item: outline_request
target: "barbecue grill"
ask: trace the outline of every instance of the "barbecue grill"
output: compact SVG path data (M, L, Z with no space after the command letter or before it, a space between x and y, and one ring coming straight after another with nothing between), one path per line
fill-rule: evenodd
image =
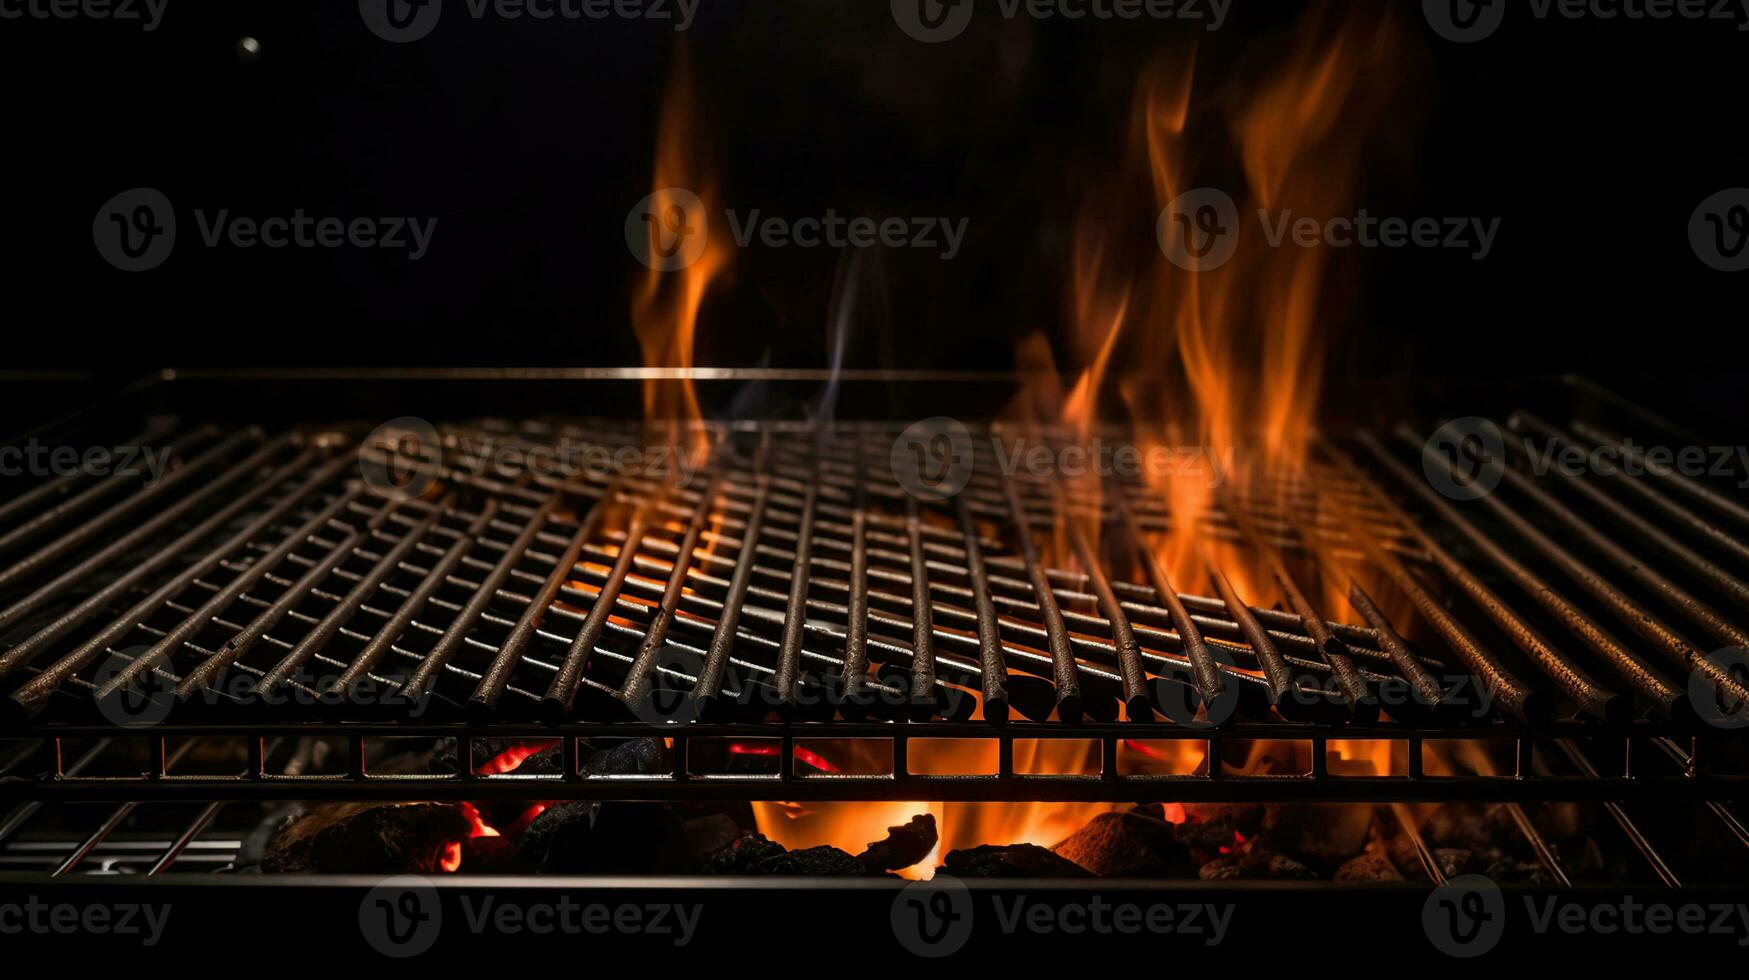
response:
M322 376L169 375L28 436L65 446L166 446L175 464L159 479L63 475L18 488L3 507L0 685L5 711L0 858L13 885L123 872L173 883L234 865L246 831L226 815L273 801L898 801L1389 804L1506 802L1553 884L1576 884L1523 806L1598 801L1647 886L1728 884L1749 858L1749 834L1729 806L1749 789L1732 723L1743 674L1713 650L1739 645L1741 506L1708 483L1671 473L1574 477L1507 456L1497 493L1459 502L1433 489L1447 457L1422 451L1429 426L1366 425L1322 438L1304 479L1272 487L1223 485L1205 533L1261 556L1284 602L1260 604L1214 568L1215 595L1180 594L1148 542L1176 517L1144 480L1113 477L1090 497L1084 484L1006 468L991 449L1005 424L968 425L955 486L918 490L901 458L909 421L852 421L848 407L922 396L960 412L1009 388L1003 376L834 377L808 372L700 372L703 389L842 387L840 422L771 418L682 433L709 448L684 475L685 449L652 453L641 422L576 414L577 391L604 405L653 372L432 372L354 378L357 403L312 415L334 389ZM1587 448L1671 425L1580 381L1509 386L1498 429ZM1407 615L1388 615L1358 580L1340 579L1364 626L1335 621L1301 570L1311 554L1381 573L1406 599ZM1068 773L1017 766L1017 747L1064 739L1095 747L1096 765ZM587 764L600 747L639 737L663 746L657 771L604 775ZM1671 823L1635 810L1684 806L1710 826L1715 853L1672 854ZM988 771L943 773L917 760L948 741L989 747ZM1252 773L1233 762L1255 743L1293 744L1305 771ZM448 772L409 772L392 766L395 745L443 743L458 761ZM1389 772L1357 774L1336 763L1360 745L1394 760ZM557 754L538 775L499 761L505 745ZM1045 428L1027 435L1060 447L1077 436ZM1427 880L1446 877L1423 845ZM852 772L823 759L875 759ZM1454 757L1496 759L1464 770ZM637 465L566 466L580 459Z

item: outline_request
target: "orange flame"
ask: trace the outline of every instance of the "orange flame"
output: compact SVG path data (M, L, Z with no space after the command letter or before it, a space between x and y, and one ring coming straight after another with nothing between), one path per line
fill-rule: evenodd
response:
M700 312L711 285L730 264L730 251L720 231L711 235L708 222L715 203L714 177L699 163L703 149L692 103L690 67L682 56L664 103L659 127L653 185L646 218L652 222L645 260L650 269L633 295L632 318L646 367L689 371L695 367L694 350ZM710 438L702 425L703 415L693 379L683 375L676 378L652 378L644 384L644 409L650 437L701 455L710 449ZM687 249L686 235L702 235L702 252L684 268L663 271L672 252L664 247L664 234L678 235L671 248ZM677 215L679 222L673 229L662 226L668 215Z

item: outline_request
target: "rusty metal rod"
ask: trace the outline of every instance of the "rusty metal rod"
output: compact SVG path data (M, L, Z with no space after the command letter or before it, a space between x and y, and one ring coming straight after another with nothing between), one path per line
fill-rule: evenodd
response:
M34 717L63 682L87 666L135 627L150 613L189 584L217 567L226 555L253 539L353 462L349 456L341 456L315 472L291 492L213 550L141 600L91 638L57 660L9 695L7 710ZM174 541L155 551L150 557L0 657L0 675L34 658L43 648L55 642L144 579L230 522L297 472L304 471L315 452L311 450L301 454ZM252 469L267 458L267 447L249 461Z
M1630 446L1622 435L1608 432L1601 427L1581 420L1573 420L1574 433L1595 443L1610 445L1627 453L1629 460L1682 492L1745 525L1749 525L1749 509L1691 478L1664 465L1651 462L1644 447Z
M1505 469L1506 480L1579 535L1586 544L1707 629L1719 642L1733 646L1749 646L1749 634L1724 619L1722 615L1617 543L1614 535L1605 534L1517 470ZM1702 557L1585 482L1568 477L1570 484L1666 552L1740 602L1749 604L1749 586Z
M198 691L209 688L221 672L244 656L297 605L305 600L318 584L324 581L345 561L351 558L372 531L379 527L397 504L390 502L379 509L363 527L353 532L337 544L320 560L310 565L306 572L212 655L189 672L179 685L176 693L179 700L186 700Z
M528 520L520 534L503 553L492 570L439 639L425 656L403 686L402 693L411 704L418 704L432 693L439 671L446 666L473 629L482 614L514 567L523 560L536 535L550 519L564 495L564 489L555 489Z
M844 663L841 677L846 695L853 698L862 694L867 681L868 655L868 592L867 487L861 455L862 438L859 432L857 439L858 458L854 475L851 557Z
M99 573L108 569L119 558L134 552L165 528L173 526L196 507L219 495L245 477L255 473L292 440L283 435L212 479L209 483L142 523L25 597L0 611L0 629L7 627L51 601L63 598L74 588L89 582ZM98 593L115 595L175 556L168 549L179 545L185 548L192 543L186 534L165 549L156 550L125 577L129 583L118 588L113 582ZM87 618L102 605L93 598L78 606L79 618L56 620L57 635ZM0 676L4 676L16 661L10 653L0 660ZM314 450L307 449L293 462L300 467L315 457ZM235 513L236 504L233 500L224 510ZM281 469L282 474L293 470L288 466Z
M1493 698L1509 714L1522 722L1541 721L1547 712L1547 700L1541 693L1529 689L1425 588L1402 563L1367 532L1356 527L1357 539L1372 560L1403 592L1472 672L1486 684ZM1325 442L1321 447L1336 463L1390 511L1401 526L1411 528L1410 519L1343 451Z
M1612 486L1624 488L1718 547L1730 553L1740 561L1749 562L1749 543L1690 510L1644 482L1630 477L1618 470L1615 475L1621 478L1611 481ZM1574 438L1531 413L1519 411L1509 421L1516 426L1520 425L1536 430L1558 445L1568 445L1583 449ZM1579 484L1589 482L1575 478L1572 482Z
M791 583L775 676L778 707L794 707L795 689L800 669L802 636L809 586L815 515L819 484L817 470L814 479L809 480L804 492L803 508L797 526L797 538L790 575Z
M1359 583L1350 578L1348 597L1351 604L1379 633L1382 645L1391 656L1402 678L1411 685L1429 707L1436 706L1443 702L1444 692L1438 681L1429 673L1378 607L1369 594L1365 592Z
M1203 701L1211 703L1225 691L1225 684L1201 631L1177 593L1166 570L1147 544L1128 504L1120 499L1117 506L1138 561L1148 577L1157 595L1164 603L1180 642L1181 648L1191 666L1190 676ZM1114 592L1107 583L1107 590Z
M699 684L692 693L693 698L708 705L714 705L722 695L726 670L731 656L738 624L756 560L758 539L765 520L771 493L771 476L761 468L754 501L741 547L737 554L735 570L730 582L723 615L719 620L699 676Z
M432 529L444 514L442 506L435 508L416 524L405 532L400 540L380 557L370 571L359 579L344 597L264 676L259 685L263 692L272 693L283 685L315 655L325 649L340 629L379 588Z
M1053 665L1052 676L1056 689L1059 716L1063 721L1074 722L1080 720L1082 707L1080 686L1073 653L1069 645L1067 628L1054 593L1043 573L1034 533L1026 509L1022 506L1014 480L1005 473L1003 480L1012 526L1047 636L1047 644Z
M716 472L709 487L698 502L680 543L658 606L650 621L618 693L620 700L629 705L641 705L651 694L651 679L660 655L667 645L667 638L686 592L686 581L696 556L697 544L705 523L709 518L723 483L725 467ZM603 592L596 600L598 604L605 603L606 596ZM591 617L597 610L591 607Z
M1409 515L1402 513L1402 526L1418 538L1437 566L1533 660L1542 672L1588 713L1613 721L1623 720L1630 706L1621 696L1605 688L1560 652L1463 564L1447 551ZM1362 432L1357 438L1401 482L1413 487L1417 479L1386 451L1370 433Z
M208 467L224 454L211 451L185 463L156 483L146 482L138 494L82 522L32 558L37 567L45 566L118 521L137 511L197 471ZM0 554L8 554L67 520L134 484L132 479L117 474L99 481L0 534ZM191 446L216 434L215 427L204 426L175 440L165 447L166 453L175 453L178 458ZM0 574L0 589L11 579L12 569ZM240 440L238 436L233 436L230 449Z
M357 684L372 671L425 607L438 588L442 586L455 567L479 539L499 510L499 500L493 499L488 502L464 534L456 538L438 561L433 563L418 586L408 595L385 625L375 632L323 695L331 697L347 697Z
M1224 492L1225 508L1255 552L1262 556L1291 608L1300 618L1311 637L1320 656L1329 666L1343 696L1347 710L1356 717L1375 716L1378 709L1377 700L1360 677L1346 646L1325 624L1325 618L1316 610L1276 549L1264 542L1248 516L1233 506Z
M526 606L518 621L504 641L469 699L467 708L475 717L490 720L516 666L559 592L571 574L586 543L595 535L615 497L616 488L610 486L605 494L592 505L538 593Z
M978 535L978 529L965 497L956 497L955 502L962 533L967 575L972 586L978 639L981 687L981 702L985 719L998 722L1007 720L1009 708L1008 670L1004 657L997 616L991 599L989 580Z
M285 537L266 554L256 560L130 663L97 689L96 697L100 700L112 697L125 688L138 683L144 675L169 662L175 653L229 607L241 593L252 587L296 549L305 546L311 536L330 522L365 491L362 484L355 484Z
M543 718L550 724L559 724L570 715L589 658L600 638L649 529L648 509L640 506L634 513L624 542L584 621L583 626L569 648L542 700L541 710ZM710 500L708 493L701 505L701 514Z
M1590 567L1542 533L1534 524L1520 515L1494 493L1483 498L1493 510L1549 560L1611 610L1634 631L1685 670L1699 670L1719 686L1741 697L1749 697L1749 692L1729 672L1710 661L1708 656ZM1716 611L1633 556L1553 498L1518 471L1509 468L1503 471L1508 483L1563 520L1588 542L1640 581L1716 633L1727 645L1749 645L1749 637L1723 620Z
M1410 479L1407 484L1426 504L1548 612L1618 670L1636 690L1667 712L1687 716L1687 693L1666 681L1653 666L1625 647L1612 633L1571 603L1462 514L1425 481ZM1497 498L1498 494L1485 494L1479 500L1533 546L1578 578L1590 572ZM1660 626L1616 593L1625 609L1624 619L1645 621L1635 628ZM1455 472L1441 455L1428 449L1425 453L1427 464L1441 467L1455 478ZM1426 441L1404 428L1398 433L1411 447L1426 447ZM1677 648L1667 647L1666 652L1684 666L1689 660ZM1665 630L1662 639L1687 646ZM1403 481L1407 470L1391 469Z
M1137 721L1153 721L1153 697L1148 688L1146 671L1140 655L1140 645L1120 601L1113 590L1095 548L1078 520L1070 512L1060 484L1052 483L1057 526L1066 527L1077 559L1088 571L1096 600L1108 626L1112 649L1123 686L1122 698L1127 719Z

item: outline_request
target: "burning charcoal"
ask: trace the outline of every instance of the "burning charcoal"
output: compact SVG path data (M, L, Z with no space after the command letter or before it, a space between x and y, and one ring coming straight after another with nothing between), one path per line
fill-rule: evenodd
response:
M572 802L551 807L542 812L516 841L522 859L543 873L579 874L596 873L649 873L659 869L671 850L681 847L684 836L665 808L657 804Z
M668 853L683 848L684 836L668 808L649 803L605 803L577 801L550 807L540 814L516 840L522 860L545 873L646 873L656 870L666 859L682 860ZM663 747L652 739L633 739L591 754L583 766L588 775L648 775L661 769Z
M1476 863L1472 851L1460 848L1436 848L1431 852L1442 876L1449 878L1470 873L1476 870Z
M832 846L821 846L791 851L755 832L738 837L705 859L704 867L708 873L745 875L820 876L864 876L871 872L861 859Z
M642 738L629 740L616 746L601 749L588 756L583 765L584 771L590 775L650 775L662 771L664 750L661 743L653 739Z
M1206 823L1224 823L1233 827L1247 837L1254 836L1263 825L1267 809L1263 804L1245 803L1185 803L1179 805L1189 821L1198 821ZM1151 810L1163 810L1162 804L1151 804ZM1164 819L1161 813L1149 814ZM1138 807L1135 812L1143 812L1144 807Z
M1304 864L1282 854L1271 854L1263 859L1254 863L1248 861L1248 866L1259 868L1263 873L1259 876L1274 879L1314 879L1318 876Z
M1506 858L1490 864L1484 873L1495 881L1539 885L1549 884L1550 880L1544 868L1538 863Z
M1422 834L1432 844L1480 851L1490 849L1502 838L1496 834L1486 812L1475 804L1451 803L1437 808L1428 818L1422 828Z
M764 862L781 856L787 852L784 847L757 833L739 837L709 857L705 866L707 872L717 874L752 874Z
M1328 871L1360 852L1365 847L1373 819L1373 807L1364 805L1304 805L1271 807L1267 813L1263 834L1270 850L1297 855Z
M368 873L373 874L430 873L438 871L442 859L453 843L467 839L473 824L458 805L417 803L413 804L333 804L317 806L290 817L263 854L261 866L266 873Z
M1399 882L1404 880L1403 876L1389 860L1381 854L1370 851L1347 861L1339 867L1333 877L1337 882Z
M894 871L914 865L924 860L936 846L939 840L934 816L926 813L915 816L906 824L889 828L888 838L871 844L856 858L872 873Z
M462 842L462 854L461 871L474 874L520 874L531 870L521 859L519 850L515 842L501 836L470 837Z
M1201 880L1264 879L1281 879L1285 880L1314 879L1318 876L1302 863L1280 854L1254 849L1242 855L1231 855L1209 862L1200 868L1198 875Z
M1173 825L1146 815L1138 810L1127 813L1108 813L1097 816L1078 831L1054 847L1054 852L1098 876L1134 877L1186 877L1194 867L1188 848L1179 841Z
M1230 858L1222 858L1203 865L1200 869L1198 874L1199 880L1210 881L1234 880L1244 877L1243 870L1239 862Z
M711 814L682 822L682 832L685 839L687 852L697 863L730 846L741 834L741 830L733 818L725 814Z
M558 739L525 740L500 738L481 738L474 740L474 763L477 770L491 774L514 772L525 775L557 775L561 772L562 762ZM432 773L459 773L463 770L456 743L450 743L433 757L431 768Z
M952 851L945 858L946 873L963 878L1083 878L1092 876L1087 870L1045 848L1030 844L1007 845L987 845Z
M844 851L833 847L823 845L815 847L782 853L760 863L754 870L757 874L794 876L862 876L868 874L868 870L860 860Z

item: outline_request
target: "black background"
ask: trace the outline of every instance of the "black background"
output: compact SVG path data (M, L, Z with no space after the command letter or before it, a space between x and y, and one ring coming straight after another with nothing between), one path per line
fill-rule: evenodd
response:
M610 365L640 362L627 311L638 267L623 241L626 212L649 188L656 119L678 40L668 24L643 21L473 21L455 0L430 38L392 46L366 30L355 2L170 1L163 24L150 34L123 22L0 20L10 193L1 235L10 373L71 369L110 383L168 367L295 366ZM1354 5L1400 18L1404 70L1362 84L1401 89L1391 151L1379 154L1364 195L1381 213L1501 216L1501 241L1484 263L1447 250L1348 251L1363 288L1346 306L1331 388L1342 389L1376 375L1587 373L1655 406L1702 401L1710 416L1742 420L1741 276L1711 271L1692 254L1685 229L1698 202L1722 188L1749 185L1745 107L1749 36L1730 22L1532 19L1516 2L1496 36L1469 46L1442 41L1425 26L1418 0ZM1059 332L1067 233L1081 193L1120 150L1136 71L1153 54L1201 28L1175 22L1007 22L983 12L957 41L922 46L898 31L884 0L704 0L689 45L703 120L720 165L724 205L795 216L824 212L969 215L966 251L952 264L909 254L884 254L845 353L851 367L1009 368L1015 338L1037 328ZM821 367L829 363L828 310L837 257L829 250L744 250L707 309L698 344L701 364ZM199 248L194 209L248 215L437 216L432 252L417 264L390 250ZM141 185L163 190L179 210L179 246L161 269L132 275L107 266L92 246L91 219L111 195ZM1242 50L1281 37L1305 5L1277 0L1236 0L1226 29L1204 37L1199 78L1242 83ZM243 36L260 40L259 59L238 56Z

